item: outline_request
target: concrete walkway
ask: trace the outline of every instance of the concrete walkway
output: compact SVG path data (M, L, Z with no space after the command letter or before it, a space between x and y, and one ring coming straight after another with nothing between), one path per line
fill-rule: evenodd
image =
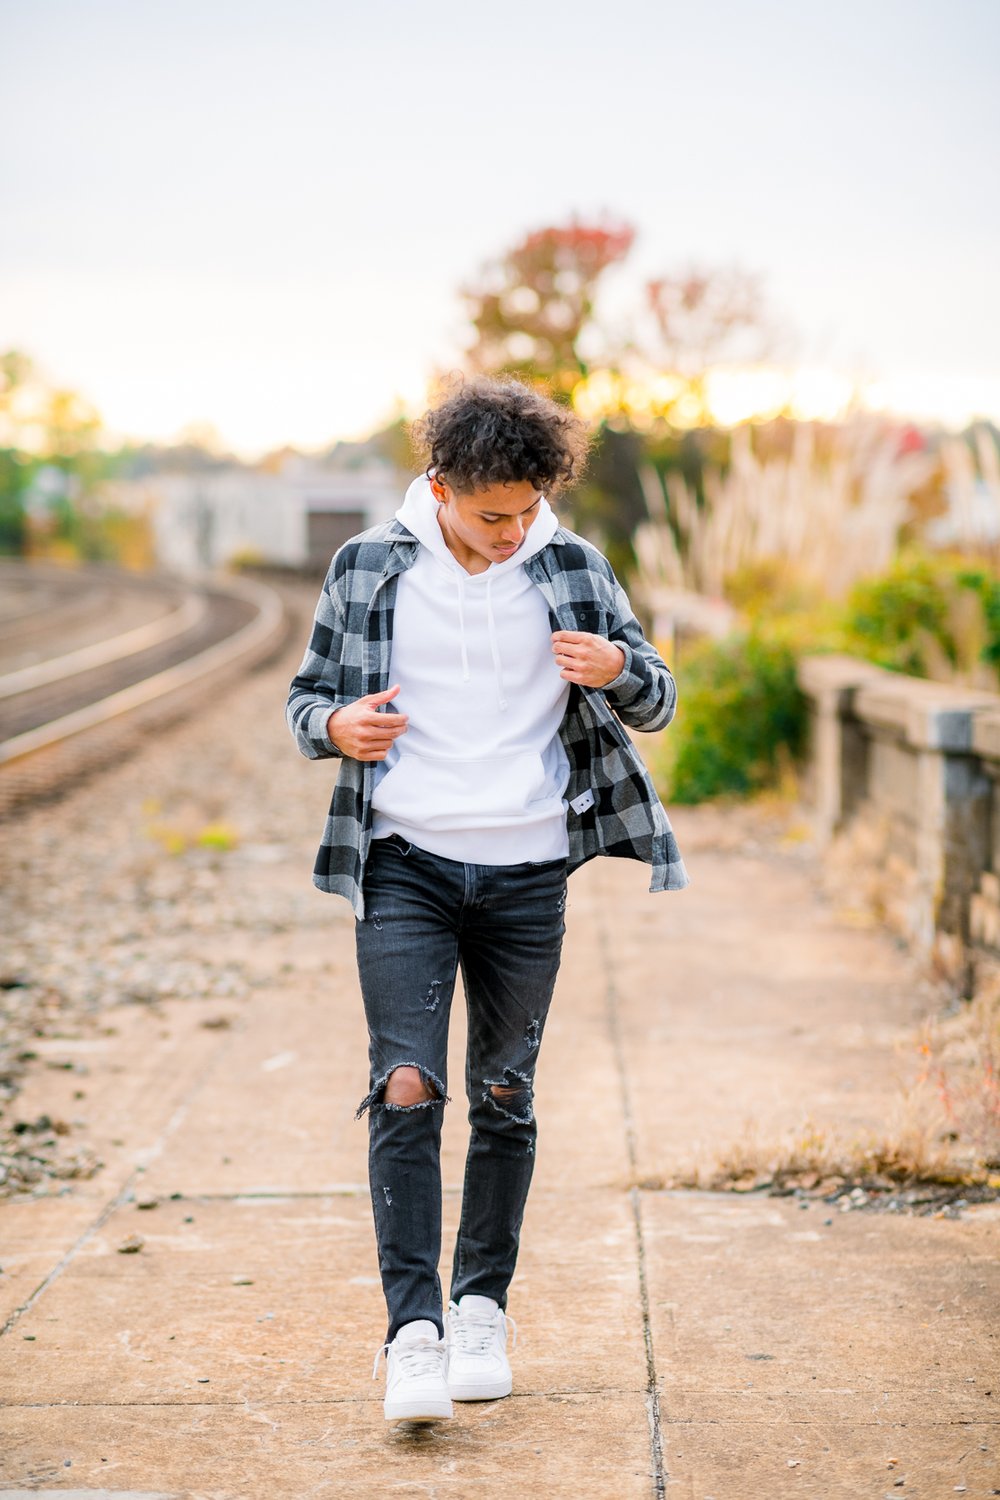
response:
M212 1497L436 1496L671 1497L687 1500L1000 1494L999 1206L972 1206L953 1218L835 1211L821 1199L665 1189L656 1185L738 1148L753 1131L766 1141L809 1118L837 1130L879 1129L890 1115L905 1081L907 1040L923 1010L911 962L887 936L847 925L820 891L808 849L786 847L753 815L679 809L671 814L694 882L686 892L649 896L645 867L601 859L571 878L566 956L539 1060L537 1166L509 1308L519 1327L512 1398L458 1407L453 1421L417 1431L387 1428L371 1366L384 1326L365 1171L366 1124L352 1119L367 1082L366 1036L353 966L353 919L345 904L312 891L308 879L329 781L282 743L272 704L291 673L285 660L239 690L243 721L230 700L119 771L110 795L124 809L202 743L255 722L284 772L272 796L297 801L285 857L218 857L215 875L232 897L282 913L257 932L205 929L185 939L214 957L237 952L250 979L244 997L185 997L108 1008L77 1036L42 1038L14 1112L71 1118L86 1094L86 1139L105 1164L91 1179L1 1207L0 1488L11 1493ZM446 1269L459 1207L465 1131L461 1089L464 1025L456 997L444 1157ZM92 787L62 804L83 874L102 846ZM25 819L26 848L55 817L55 809ZM223 793L246 821L247 786Z

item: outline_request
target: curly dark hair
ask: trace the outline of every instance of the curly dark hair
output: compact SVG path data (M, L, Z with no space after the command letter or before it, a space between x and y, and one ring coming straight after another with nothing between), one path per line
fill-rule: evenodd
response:
M583 421L571 410L513 375L491 376L478 374L460 378L439 402L409 426L410 437L417 452L430 453L425 473L433 469L456 493L467 495L497 484L526 481L551 495L580 476L585 466L591 437Z

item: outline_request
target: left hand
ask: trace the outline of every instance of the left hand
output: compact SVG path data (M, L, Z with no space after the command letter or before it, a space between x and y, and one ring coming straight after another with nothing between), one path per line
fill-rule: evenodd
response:
M560 675L564 679L584 686L601 688L618 676L624 668L626 657L621 648L600 635L578 631L556 631L551 636L556 663L561 669Z

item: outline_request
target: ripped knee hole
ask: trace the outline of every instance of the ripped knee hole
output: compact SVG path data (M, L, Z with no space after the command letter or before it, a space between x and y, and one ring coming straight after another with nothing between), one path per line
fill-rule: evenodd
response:
M429 1084L416 1066L399 1066L392 1071L387 1078L383 1094L383 1102L406 1106L412 1105L441 1097L438 1091Z
M522 1092L526 1087L525 1083L513 1086L491 1085L490 1090L494 1097L505 1099Z

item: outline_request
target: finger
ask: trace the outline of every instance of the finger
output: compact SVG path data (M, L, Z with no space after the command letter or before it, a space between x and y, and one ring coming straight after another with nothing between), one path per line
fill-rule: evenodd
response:
M403 731L383 731L379 730L369 730L364 733L363 737L366 743L370 745L392 745Z
M368 709L358 716L358 726L373 727L389 732L390 727L399 723L404 725L408 723L408 715L381 711L374 709Z
M358 744L366 749L384 749L390 747L395 741L395 737L386 737L385 735L373 733L363 734L358 736Z
M575 631L559 631L551 633L553 642L577 643L581 643L590 638L590 633Z
M379 704L387 702L396 696L400 690L400 685L396 684L382 692L366 695L361 701L367 704Z

